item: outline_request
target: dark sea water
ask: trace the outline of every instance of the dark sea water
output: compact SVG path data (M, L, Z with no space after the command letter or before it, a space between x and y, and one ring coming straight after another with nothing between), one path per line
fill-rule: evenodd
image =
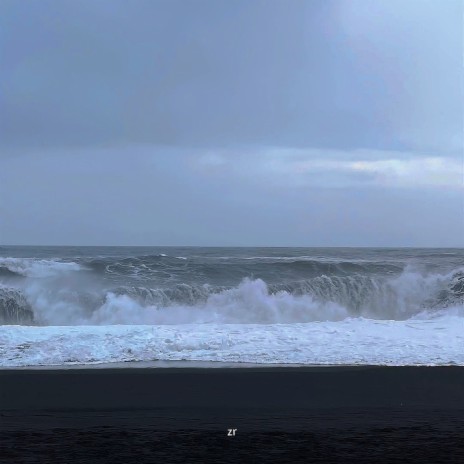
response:
M0 322L4 328L0 333L5 365L87 363L130 361L181 360L274 363L303 363L464 363L464 356L457 348L463 335L464 269L464 249L290 248L112 247L4 247L0 248ZM67 339L67 347L58 356L55 343ZM102 349L84 347L84 340L90 341ZM410 339L409 345L400 350L401 340ZM321 344L332 347L322 355Z

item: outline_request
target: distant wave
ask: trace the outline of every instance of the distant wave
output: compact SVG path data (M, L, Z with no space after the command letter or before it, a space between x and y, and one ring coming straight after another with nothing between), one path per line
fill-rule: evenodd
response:
M4 266L0 266L0 277L6 277L10 278L15 277L24 277L24 275L20 273L14 271L9 268L10 267Z
M74 262L65 262L56 260L27 258L4 258L0 257L0 271L9 275L14 275L26 277L34 277L38 278L43 277L50 277L64 272L81 270L81 266Z
M398 264L369 262L331 261L302 259L279 259L251 261L247 258L231 258L226 261L222 258L208 259L198 259L179 256L173 257L161 255L116 258L100 258L80 261L81 268L93 271L98 275L104 275L112 277L130 277L142 280L163 279L177 279L186 273L190 276L206 280L213 278L217 280L234 278L238 280L243 279L245 273L249 276L257 276L267 281L287 276L292 279L314 277L322 274L329 275L351 275L356 273L381 274L389 275L402 272L403 266Z
M193 276L224 278L234 277L238 279L245 277L244 270L249 277L255 275L267 281L271 278L280 274L302 279L323 274L328 275L350 275L355 273L372 274L389 274L400 273L403 268L402 264L385 262L357 261L300 258L278 257L258 257L254 258L246 257L233 257L226 259L222 257L216 257L212 259L205 257L198 258L157 254L126 257L75 258L75 261L65 261L58 259L14 258L0 257L0 277L5 276L11 277L16 276L40 278L47 278L73 271L90 271L100 276L121 277L132 277L144 280L148 280L159 277L171 277L179 273L187 273Z

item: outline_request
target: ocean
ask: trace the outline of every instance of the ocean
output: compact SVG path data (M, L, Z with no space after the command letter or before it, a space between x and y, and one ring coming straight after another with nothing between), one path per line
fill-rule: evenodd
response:
M383 365L464 365L464 249L352 248L211 248L189 247L45 247L1 246L0 254L0 365L4 367L93 365L173 361L189 363L208 362L212 365Z

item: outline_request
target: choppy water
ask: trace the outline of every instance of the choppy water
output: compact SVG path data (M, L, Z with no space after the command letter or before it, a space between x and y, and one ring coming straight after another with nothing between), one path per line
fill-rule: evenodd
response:
M196 360L269 363L337 364L464 364L464 249L243 248L25 247L0 247L0 324L0 363L7 366L163 360Z

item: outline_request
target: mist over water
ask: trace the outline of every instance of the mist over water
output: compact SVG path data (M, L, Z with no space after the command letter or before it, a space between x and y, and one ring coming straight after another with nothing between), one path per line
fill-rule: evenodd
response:
M289 352L301 349L296 332L303 330L312 330L326 322L330 327L359 328L364 322L401 324L450 320L464 324L464 251L459 249L376 249L214 248L64 248L3 247L0 251L0 323L11 331L23 326L28 334L49 333L52 327L59 328L62 338L85 326L107 328L117 325L128 327L149 326L153 336L163 330L174 330L178 339L186 336L184 331L202 333L209 340L217 336L218 328L244 333L253 325L254 333L271 334L282 342L293 331L292 341L287 348ZM180 344L177 351L180 359L189 359L194 351ZM241 360L263 362L243 352ZM155 359L171 359L165 352L157 353ZM220 360L224 345L221 341L220 349L213 350ZM24 351L19 350L13 358L24 360ZM127 346L135 342L126 334L125 338ZM213 353L210 345L204 340L206 352ZM172 347L168 342L166 350L172 355ZM369 337L369 329L360 334ZM203 352L196 358L203 359Z

